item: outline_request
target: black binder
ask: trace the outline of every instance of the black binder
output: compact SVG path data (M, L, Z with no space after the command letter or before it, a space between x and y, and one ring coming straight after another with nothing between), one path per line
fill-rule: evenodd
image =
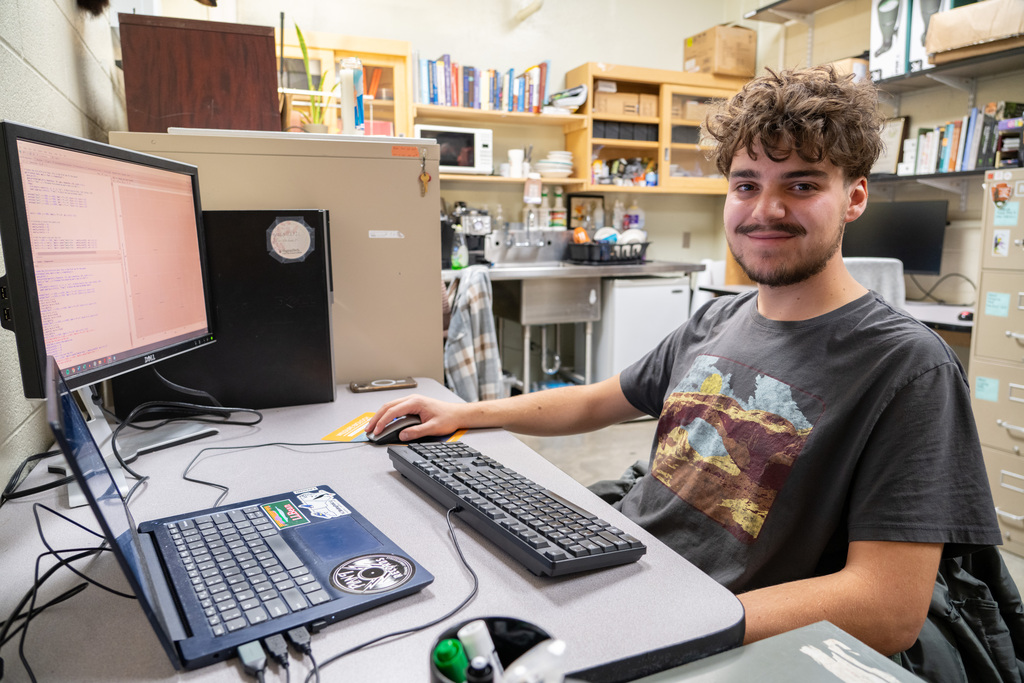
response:
M228 210L203 212L215 343L111 380L116 414L122 418L143 401L181 401L204 404L210 401L170 389L153 373L154 369L173 383L209 393L224 406L258 409L334 401L335 388L331 318L332 289L329 242L328 213L324 210Z

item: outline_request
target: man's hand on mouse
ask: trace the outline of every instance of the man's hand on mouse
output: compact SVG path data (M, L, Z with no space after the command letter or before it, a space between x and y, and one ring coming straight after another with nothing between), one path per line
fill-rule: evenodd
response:
M405 428L401 434L402 440L409 441L424 437L450 434L463 426L458 417L458 413L463 404L450 403L418 395L412 395L384 403L366 425L365 432L376 434L392 421L400 416L414 414L420 416L421 424Z

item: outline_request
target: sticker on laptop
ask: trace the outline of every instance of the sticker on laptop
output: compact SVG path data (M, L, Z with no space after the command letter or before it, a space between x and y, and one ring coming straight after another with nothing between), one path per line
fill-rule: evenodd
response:
M292 501L288 500L283 500L265 504L264 503L261 507L264 512L279 529L284 529L310 523L309 519L305 517Z
M300 508L305 509L310 516L322 519L331 519L351 514L350 510L338 500L333 492L315 489L298 492L295 492L300 501Z
M408 582L415 573L415 568L410 561L402 557L393 555L365 555L348 560L337 566L331 573L330 582L337 589L350 594L367 595L385 593L394 590Z

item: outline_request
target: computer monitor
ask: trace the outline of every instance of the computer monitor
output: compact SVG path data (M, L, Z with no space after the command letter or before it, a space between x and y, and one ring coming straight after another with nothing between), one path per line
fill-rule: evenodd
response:
M865 212L856 220L846 225L842 246L843 257L887 257L902 260L905 274L939 275L947 218L948 200L891 202L869 201Z
M45 394L46 356L53 356L69 389L80 388L213 342L210 305L207 294L205 252L197 170L194 166L7 121L0 123L0 238L7 272L0 281L0 322L15 333L24 396L41 399ZM94 418L101 414L85 401Z

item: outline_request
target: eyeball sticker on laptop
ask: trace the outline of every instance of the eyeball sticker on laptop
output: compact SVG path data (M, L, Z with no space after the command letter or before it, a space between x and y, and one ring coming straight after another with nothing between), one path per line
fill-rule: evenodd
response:
M282 263L301 262L312 252L315 246L313 229L300 217L279 217L267 230L267 243L268 253L274 258Z
M415 573L415 566L407 559L396 555L366 555L350 559L337 566L331 573L330 580L332 586L346 593L362 595L385 593L396 589L408 582Z

